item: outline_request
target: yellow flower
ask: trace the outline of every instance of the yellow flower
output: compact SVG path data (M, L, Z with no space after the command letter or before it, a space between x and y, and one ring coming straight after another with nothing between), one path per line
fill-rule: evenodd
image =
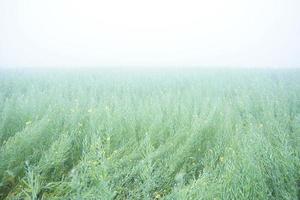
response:
M161 197L160 193L156 192L155 195L155 199L160 199Z
M220 157L220 162L224 162L224 157Z
M32 122L33 121L28 121L27 120L26 125L30 125Z

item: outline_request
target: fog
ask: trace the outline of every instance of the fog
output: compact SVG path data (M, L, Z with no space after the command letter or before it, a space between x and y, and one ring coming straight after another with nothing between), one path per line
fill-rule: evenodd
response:
M174 0L119 0L100 1L92 0L53 0L49 1L39 0L0 0L0 67L137 67L141 68L160 67L300 67L300 0L208 0L204 1Z

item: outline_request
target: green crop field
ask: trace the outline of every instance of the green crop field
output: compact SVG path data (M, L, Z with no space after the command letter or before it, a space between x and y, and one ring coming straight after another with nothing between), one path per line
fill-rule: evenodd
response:
M168 199L241 200L245 199L266 200L297 200L300 196L300 69L268 70L263 69L183 70L148 71L86 70L53 70L0 70L0 199Z

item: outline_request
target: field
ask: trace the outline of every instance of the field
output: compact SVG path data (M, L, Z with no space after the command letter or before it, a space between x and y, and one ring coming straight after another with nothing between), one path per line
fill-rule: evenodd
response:
M300 172L300 70L294 69L278 70L238 69L202 70L129 71L105 70L101 72L93 70L60 71L54 70L34 70L0 70L0 199L170 199L240 200L247 199L264 200L299 199Z

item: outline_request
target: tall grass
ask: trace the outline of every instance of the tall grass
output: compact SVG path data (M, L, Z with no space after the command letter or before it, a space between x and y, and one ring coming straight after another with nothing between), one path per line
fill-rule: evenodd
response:
M199 71L195 70L154 72L75 71L10 71L1 70L0 75L0 199L240 199L299 199L300 166L300 70L237 70Z

